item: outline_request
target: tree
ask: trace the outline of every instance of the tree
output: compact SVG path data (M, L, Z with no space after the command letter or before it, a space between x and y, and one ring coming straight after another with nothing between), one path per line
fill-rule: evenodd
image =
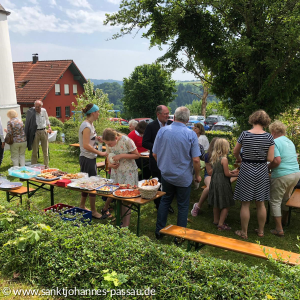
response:
M202 107L202 101L193 100L192 104L189 104L185 106L190 110L190 114L193 115L201 115Z
M116 38L132 32L135 28L147 30L142 35L150 40L150 45L168 45L168 51L160 58L170 64L175 64L181 52L186 50L194 57L194 61L203 63L213 75L212 91L217 97L221 98L243 127L247 127L248 116L256 109L264 109L273 117L298 103L300 94L300 61L299 57L300 41L299 37L300 27L300 2L295 0L163 0L123 0L118 12L107 16L105 23L114 26L121 25L120 32L112 37Z
M90 103L96 104L99 108L100 115L98 119L93 123L96 131L98 134L102 134L103 130L108 127L118 128L118 124L113 122L109 121L111 114L108 110L112 110L114 104L110 104L108 99L108 95L103 92L102 90L98 89L94 90L94 83L89 80L84 86L84 90L83 94L76 97L76 103L71 103L75 108L76 113L75 114L75 121L78 125L83 121L83 116L81 112L86 105Z
M176 90L175 85L175 81L171 79L170 73L164 70L161 65L157 64L145 65L137 66L131 74L129 78L124 78L123 82L124 94L124 98L122 99L126 111L125 113L132 118L143 117L148 117L155 118L155 108L159 105L168 105L177 96L173 94Z
M114 104L114 109L118 109L122 110L123 106L123 105L120 101L123 97L123 88L119 83L115 82L109 83L110 82L106 82L95 86L95 89L99 88L99 89L103 90L104 93L108 94L109 102Z

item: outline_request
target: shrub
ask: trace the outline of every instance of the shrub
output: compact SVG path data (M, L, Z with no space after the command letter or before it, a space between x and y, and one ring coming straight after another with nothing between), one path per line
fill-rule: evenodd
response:
M51 128L54 127L60 127L62 130L64 126L64 123L58 119L54 117L49 117L50 125L51 123Z
M65 143L67 144L78 143L79 138L78 135L79 127L80 125L76 122L75 122L71 119L64 123L64 129L63 129L65 136Z
M120 126L120 128L116 129L119 131L127 135L130 133L129 128L128 126Z
M1 270L4 275L12 276L14 272L21 274L20 278L25 281L49 288L75 287L79 289L98 289L109 288L130 290L150 288L156 290L156 299L298 299L300 290L300 268L283 265L271 262L274 273L270 273L266 266L251 267L241 264L236 264L229 261L203 256L196 252L187 252L172 245L155 244L147 237L137 237L127 229L119 229L112 226L99 224L76 227L67 222L62 221L52 213L48 215L40 213L17 209L15 213L8 215L9 222L0 223L0 262ZM108 294L100 299L128 299L124 296L112 297ZM0 207L0 214L9 211L9 207ZM132 299L142 299L143 297L132 297ZM84 298L92 299L92 295Z
M206 131L205 134L210 142L214 137L223 138L225 138L230 144L230 148L233 152L233 150L235 146L237 141L237 137L236 137L235 133L230 132L218 131Z

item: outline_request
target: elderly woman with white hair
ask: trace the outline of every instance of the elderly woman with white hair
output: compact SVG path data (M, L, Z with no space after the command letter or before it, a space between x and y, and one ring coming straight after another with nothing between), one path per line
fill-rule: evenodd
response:
M15 110L9 110L7 113L7 117L10 119L7 124L7 133L12 135L13 137L13 143L10 147L11 155L11 159L13 163L13 166L25 166L25 153L27 145L23 121L17 118L18 114Z
M292 141L285 136L286 132L286 127L281 121L275 121L268 127L275 141L274 160L267 166L272 170L271 177L270 205L271 211L275 221L275 229L271 230L271 233L282 238L284 234L282 224L286 224L288 217L288 208L286 204L291 195L293 190L300 178L299 164L298 164L295 146Z
M139 122L133 119L129 121L129 128L130 132L134 131L138 123Z

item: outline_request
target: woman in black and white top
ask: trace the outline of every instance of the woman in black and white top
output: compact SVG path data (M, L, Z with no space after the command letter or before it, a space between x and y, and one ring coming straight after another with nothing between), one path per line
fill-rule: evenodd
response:
M99 109L97 105L91 103L86 105L86 106L82 111L86 117L79 129L80 156L79 155L80 171L83 172L88 173L89 176L97 176L96 159L97 156L107 156L107 153L96 150L96 140L102 142L101 138L96 135L95 129L92 123L97 120L99 116ZM102 219L106 217L97 212L95 204L96 196L96 195L89 194L90 204L93 218ZM84 209L86 200L88 194L83 191L81 197L80 208Z
M243 239L247 239L247 234L250 215L250 201L255 200L257 211L258 225L258 229L255 230L259 237L264 237L264 227L266 220L266 210L264 202L270 200L270 181L268 173L267 161L271 162L274 158L274 140L271 134L268 133L263 130L264 127L268 127L271 121L267 113L262 110L258 110L249 117L249 123L254 126L251 130L242 132L234 149L234 155L239 163L241 162L240 170L234 194L234 200L240 200L242 205L241 206L240 216L241 220L241 230L237 230L235 233ZM243 159L241 159L240 154L241 147L243 151Z

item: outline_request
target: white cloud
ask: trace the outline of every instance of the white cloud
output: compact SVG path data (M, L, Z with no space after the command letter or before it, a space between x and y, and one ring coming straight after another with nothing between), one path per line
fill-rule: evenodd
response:
M50 15L44 14L41 10L41 8L37 6L33 7L27 7L25 6L20 9L14 9L9 19L9 29L14 32L18 32L22 34L32 31L41 31L60 32L64 32L68 30L66 29L71 27L68 21L61 20L57 18L54 14L48 14Z
M5 10L10 11L15 8L15 4L14 4L9 0L1 0L0 4L4 7Z
M38 0L28 0L29 2L35 5L38 4Z
M121 0L107 0L109 3L116 4L116 5L121 3Z
M91 9L91 7L87 0L68 0L68 2L72 5L73 5L77 7L82 7Z
M66 18L59 18L54 14L44 14L39 6L29 7L25 6L19 9L13 9L9 21L9 29L14 32L18 32L24 34L34 31L43 32L69 32L82 33L105 32L109 32L116 28L102 25L105 18L105 12L101 11L95 11L73 10L69 9L61 11L66 14Z
M50 7L51 6L56 6L57 5L56 0L49 0Z
M72 24L72 30L79 33L83 33L104 32L108 32L112 30L113 29L108 26L104 26L103 23L104 19L105 21L105 12L98 11L88 12L90 11L78 10L66 10L66 13L69 19L71 20Z

